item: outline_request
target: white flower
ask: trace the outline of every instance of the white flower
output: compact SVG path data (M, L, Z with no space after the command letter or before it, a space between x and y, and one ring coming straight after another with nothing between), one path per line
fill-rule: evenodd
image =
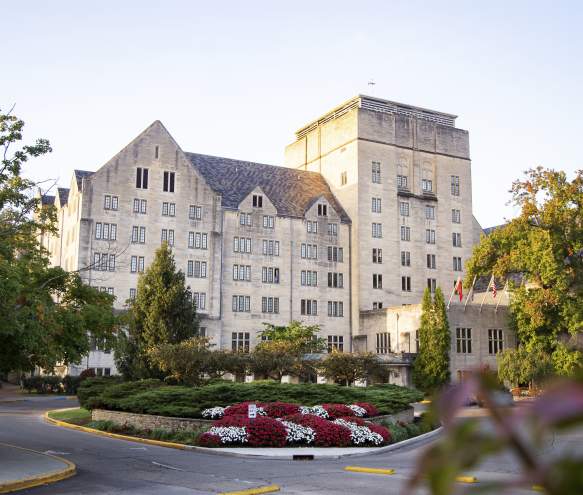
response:
M347 405L354 413L356 417L363 417L367 416L367 410L364 408L354 404L350 405Z
M305 406L300 406L299 412L302 414L310 414L318 416L325 419L329 419L329 415L327 411L320 405L316 405L316 406L309 407Z
M267 413L263 407L258 406L256 409L256 414L259 416L267 416Z
M225 408L221 407L215 407L207 409L206 409L201 412L201 416L204 418L211 419L219 419L223 417Z
M227 426L221 427L210 427L209 433L220 437L221 443L225 444L238 443L247 443L248 439L246 429L245 427Z
M286 429L287 434L286 439L287 443L300 443L311 444L315 439L315 431L310 427L303 426L295 423L278 419L282 423Z
M352 443L355 445L369 444L378 445L382 445L383 441L383 437L379 434L371 431L369 427L363 426L359 426L355 423L340 419L332 421L335 423L346 427L350 430Z

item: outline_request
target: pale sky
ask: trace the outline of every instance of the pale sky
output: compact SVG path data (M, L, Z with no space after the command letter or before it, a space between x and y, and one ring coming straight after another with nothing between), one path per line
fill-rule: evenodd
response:
M299 127L352 96L363 93L459 115L456 126L469 130L472 162L474 214L483 227L494 225L513 215L513 209L506 206L512 181L528 168L540 165L572 172L583 167L580 149L583 132L583 3L563 1L376 1L191 1L21 1L0 3L0 21L3 35L0 86L0 107L3 111L16 104L15 113L26 121L25 138L47 137L55 152L32 161L25 171L36 179L54 178L67 187L73 168L96 170L154 120L161 120L184 150L282 165L284 148ZM377 83L372 93L366 83L372 78Z

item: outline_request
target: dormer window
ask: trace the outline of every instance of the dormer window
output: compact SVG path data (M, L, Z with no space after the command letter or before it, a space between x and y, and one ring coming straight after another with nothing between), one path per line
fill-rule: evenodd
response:
M252 199L253 203L253 207L258 208L262 208L263 206L263 199L262 195L258 195L254 194Z
M318 216L327 216L327 205L325 204L318 204Z

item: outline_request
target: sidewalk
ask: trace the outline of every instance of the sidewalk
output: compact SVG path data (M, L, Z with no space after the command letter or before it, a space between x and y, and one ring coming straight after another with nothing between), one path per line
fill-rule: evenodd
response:
M45 454L11 445L0 443L0 493L6 493L43 484L50 483L67 478L75 474L75 464L55 456Z

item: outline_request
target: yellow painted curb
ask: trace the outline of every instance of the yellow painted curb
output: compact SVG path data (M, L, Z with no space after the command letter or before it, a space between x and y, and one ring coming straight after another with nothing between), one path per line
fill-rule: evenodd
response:
M544 490L544 488L542 486L538 485L533 485L532 488L533 491L543 492Z
M395 469L389 469L373 468L353 466L348 466L343 469L346 471L365 473L376 474L391 475L395 473Z
M55 425L67 428L85 432L100 436L136 442L146 444L183 450L187 450L188 448L185 444L181 444L172 442L168 442L131 436L107 432L82 426L69 423L54 419L49 417L48 414L54 412L62 411L66 409L59 409L45 412L44 417L46 421Z
M432 401L430 400L424 400L420 401L420 404L431 404Z
M456 482L461 483L477 483L478 481L478 479L476 477L472 476L457 476L456 478Z
M9 493L38 486L40 485L49 484L72 477L76 474L76 468L75 464L67 460L57 456L51 455L25 448L8 444L2 444L15 448L31 452L53 458L65 463L67 467L39 475L20 479L4 483L0 483L0 494Z
M256 495L275 492L279 491L280 487L277 485L269 485L262 487L254 488L238 491L224 492L218 495Z
M77 400L77 396L75 395L71 396L67 396L66 399L67 400Z

